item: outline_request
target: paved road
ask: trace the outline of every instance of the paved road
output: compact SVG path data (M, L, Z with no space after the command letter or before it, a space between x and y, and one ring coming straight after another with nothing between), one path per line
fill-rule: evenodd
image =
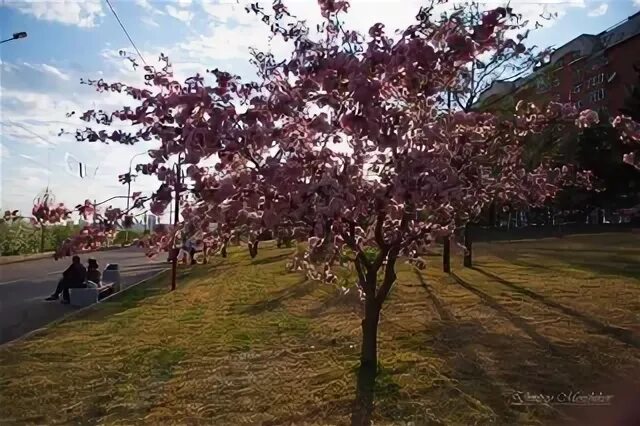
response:
M0 344L13 340L28 332L39 328L77 308L54 301L48 302L43 300L53 292L62 272L70 263L70 257L57 261L49 258L0 266ZM148 260L141 249L131 248L93 253L81 256L82 262L86 265L88 256L96 257L101 270L109 263L116 263L120 266L123 288L149 277L167 267L167 263Z

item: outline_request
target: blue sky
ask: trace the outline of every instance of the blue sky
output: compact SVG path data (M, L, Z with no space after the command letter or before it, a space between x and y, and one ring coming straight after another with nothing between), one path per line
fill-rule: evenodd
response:
M131 156L152 147L153 143L132 147L75 142L73 135L57 136L61 128L72 131L83 124L74 117L66 117L67 112L94 109L111 110L132 102L119 95L98 93L79 83L82 77L142 84L142 74L134 71L118 54L119 50L134 51L105 2L90 0L34 0L3 0L0 4L0 34L4 40L19 30L28 32L28 38L0 44L0 196L2 209L29 210L35 195L49 184L59 201L74 205L88 198L101 200L127 191L117 182L117 175L127 170ZM164 1L142 0L111 0L113 6L148 63L155 63L160 52L170 55L177 75L181 79L215 66L247 77L253 75L248 60L248 46L254 46L284 56L287 48L278 42L269 42L266 27L244 11L242 0L178 0ZM558 18L531 34L530 43L542 46L561 45L582 33L598 33L640 10L640 0L548 0L539 2L511 0L514 11L524 14L533 25L543 11L558 13ZM415 0L352 0L347 26L364 31L374 22L383 22L389 29L409 25L422 1ZM315 0L295 0L287 2L292 12L313 22L320 21ZM91 176L82 179L68 171L64 161L70 157L87 165ZM134 190L151 191L157 184L150 178L141 178L133 184Z

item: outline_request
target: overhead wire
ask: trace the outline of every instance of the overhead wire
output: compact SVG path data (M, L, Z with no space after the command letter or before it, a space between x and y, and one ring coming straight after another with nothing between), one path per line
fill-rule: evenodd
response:
M48 146L47 151L47 188L50 184L51 170L51 149L53 149L54 144L48 140L25 126L24 126L19 123L14 122L9 120L5 120L5 124L9 124L11 126L18 127L45 142Z
M140 51L129 34L127 30L116 12L111 4L110 0L105 0L111 11L122 29L131 44L144 64L147 65L146 61L145 60Z

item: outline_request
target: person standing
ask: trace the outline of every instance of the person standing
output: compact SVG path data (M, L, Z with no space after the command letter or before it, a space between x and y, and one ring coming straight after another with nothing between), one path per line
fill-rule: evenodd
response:
M54 293L44 300L51 301L58 300L61 292L63 296L63 303L68 304L69 302L69 288L80 288L85 286L86 273L86 269L80 261L79 256L73 256L72 263L63 273L63 278L59 281Z

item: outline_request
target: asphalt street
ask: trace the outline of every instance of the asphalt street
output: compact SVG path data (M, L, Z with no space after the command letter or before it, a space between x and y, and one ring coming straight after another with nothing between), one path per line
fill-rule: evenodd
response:
M78 309L55 301L44 301L45 298L53 293L63 271L71 262L71 258L66 258L56 261L51 258L0 265L0 344L13 340L31 331L42 327L52 321L59 318L72 311ZM102 271L109 262L119 264L123 289L151 276L168 267L166 262L148 260L141 249L135 248L122 249L88 254L80 256L85 267L89 256L96 258Z

